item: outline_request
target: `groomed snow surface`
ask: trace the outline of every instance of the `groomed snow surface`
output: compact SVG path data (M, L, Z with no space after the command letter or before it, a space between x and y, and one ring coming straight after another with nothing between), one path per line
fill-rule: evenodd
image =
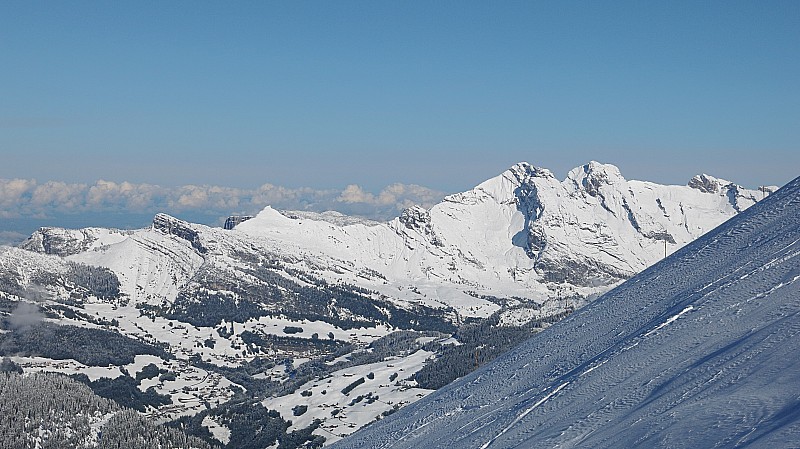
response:
M400 448L661 447L665 448L730 447L800 448L800 282L800 177L778 192L647 270L487 366L337 444L335 448Z

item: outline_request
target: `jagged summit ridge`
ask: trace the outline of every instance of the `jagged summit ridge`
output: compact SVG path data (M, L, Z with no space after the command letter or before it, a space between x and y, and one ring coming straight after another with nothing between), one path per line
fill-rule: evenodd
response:
M535 166L526 162L521 162L514 165L499 175L480 184L473 189L447 196L444 200L446 202L475 204L490 198L500 203L512 201L517 194L519 189L531 184L534 178L551 179L555 179L554 175L549 170Z
M364 229L357 226L339 227L311 216L301 224L284 221L269 209L235 229L250 235L279 240L289 245L364 262L394 280L436 279L447 284L472 285L478 291L524 291L526 296L548 297L549 284L568 284L573 294L585 297L608 288L664 257L665 250L670 253L759 200L757 192L738 187L734 190L704 189L688 186L665 186L647 182L626 180L616 166L593 161L572 170L562 182L548 170L523 161L468 191L450 195L428 210L415 206L387 224Z
M604 164L592 161L587 164L572 170L567 174L567 179L573 183L576 189L582 189L591 196L598 196L600 189L604 186L614 186L622 184L626 182L616 165Z
M174 235L189 242L198 252L203 253L209 251L203 244L199 233L192 224L163 213L159 213L154 218L152 227L155 230L168 234Z

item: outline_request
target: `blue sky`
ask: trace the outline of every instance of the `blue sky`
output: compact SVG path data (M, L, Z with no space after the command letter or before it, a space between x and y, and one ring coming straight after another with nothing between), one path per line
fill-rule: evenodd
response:
M37 2L6 0L0 6L0 178L92 184L99 179L164 186L211 185L253 189L266 183L290 188L341 189L353 183L375 194L392 183L417 184L443 193L467 189L521 160L552 169L561 178L572 168L593 159L618 165L626 178L683 184L695 173L706 172L752 187L762 184L782 184L800 174L800 1L537 2L405 1L167 2Z

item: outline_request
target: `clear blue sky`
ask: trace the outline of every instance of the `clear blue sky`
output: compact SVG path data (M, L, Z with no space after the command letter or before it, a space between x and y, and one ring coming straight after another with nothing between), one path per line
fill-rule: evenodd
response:
M0 12L0 177L85 182L102 179L164 185L207 184L252 188L267 182L292 187L337 188L353 182L375 192L391 182L414 183L449 192L466 189L521 160L552 169L560 178L572 167L594 160L617 164L626 178L683 184L695 173L706 172L750 186L786 183L800 172L800 1L677 1L579 2L365 1L205 2L201 1L49 2L4 0Z

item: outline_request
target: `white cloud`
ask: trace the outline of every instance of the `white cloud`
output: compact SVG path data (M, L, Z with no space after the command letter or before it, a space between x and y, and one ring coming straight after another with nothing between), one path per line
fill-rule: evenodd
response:
M86 195L86 204L89 209L99 208L122 209L136 211L142 211L147 210L160 203L159 199L166 194L167 190L158 186L147 184L136 184L128 182L117 183L112 181L98 180L95 184L88 188Z
M351 184L346 187L337 200L347 203L360 203L375 204L375 197L374 195L363 190L359 185Z
M376 195L366 191L356 184L348 185L340 195L337 200L345 203L360 203L377 206L394 206L400 210L415 204L421 205L425 207L429 207L439 201L442 197L443 193L419 185L394 183L388 186Z
M181 213L194 212L224 216L230 214L254 214L268 205L276 208L317 211L334 210L375 219L388 219L398 215L402 209L415 204L430 207L443 197L443 193L417 185L393 184L374 194L355 184L348 185L343 189L315 189L306 187L290 188L269 184L265 184L255 189L244 189L220 186L192 185L173 187L99 180L92 185L51 181L40 184L31 179L0 180L0 217L8 218L49 216L89 212Z
M169 198L167 203L169 207L179 210L213 210L218 211L238 209L241 201L243 197L249 196L247 191L235 188L215 186L204 186L187 185L178 188L168 195Z
M87 186L83 184L68 184L63 182L49 181L44 184L36 186L31 195L31 205L35 207L56 206L65 208L78 210L82 207L85 201L86 190Z
M191 185L189 186L185 186L181 188L181 192L177 199L170 204L182 208L200 208L208 203L208 195L206 190L201 187Z
M27 179L13 179L11 180L0 180L0 204L3 208L12 207L22 202L24 196L28 195L36 185L36 181Z

